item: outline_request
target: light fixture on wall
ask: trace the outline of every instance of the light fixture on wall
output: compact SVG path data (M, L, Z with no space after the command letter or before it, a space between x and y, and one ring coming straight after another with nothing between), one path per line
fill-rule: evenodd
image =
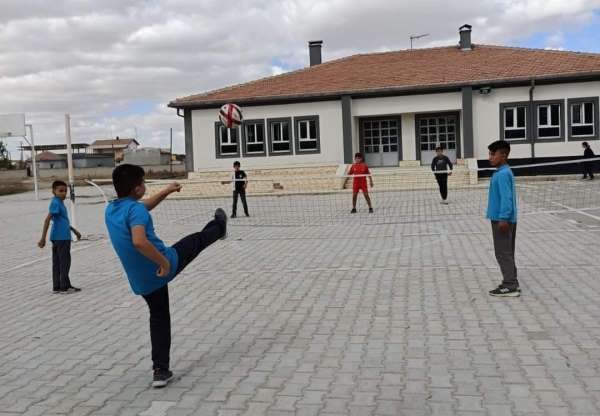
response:
M479 93L482 95L487 95L491 93L492 89L492 88L488 86L486 87L482 87L479 89Z

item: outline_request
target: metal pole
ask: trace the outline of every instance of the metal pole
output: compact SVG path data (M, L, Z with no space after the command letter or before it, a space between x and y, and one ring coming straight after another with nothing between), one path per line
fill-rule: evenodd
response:
M34 184L35 200L39 200L38 180L36 162L36 154L34 138L32 124L26 124L26 128L27 126L29 128L31 143L30 142L31 147L32 161L32 166L34 178Z
M76 228L76 222L75 199L75 190L73 169L72 150L71 138L70 119L70 115L65 113L65 133L67 152L68 173L69 189L70 189L71 223L74 228Z
M173 151L172 153L173 147L173 134L172 136L173 130L174 129L170 128L170 160L169 158L170 173L172 173L173 169L172 165L172 161Z

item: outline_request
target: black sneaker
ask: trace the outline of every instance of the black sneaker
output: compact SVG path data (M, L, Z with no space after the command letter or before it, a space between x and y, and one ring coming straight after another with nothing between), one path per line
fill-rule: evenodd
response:
M373 213L374 212L373 208L369 208L369 213Z
M511 289L500 285L499 287L493 290L489 291L489 295L497 297L518 297L522 294L520 288Z
M236 214L231 214L230 218L236 218Z
M173 378L173 373L169 370L159 369L155 369L154 372L152 386L154 388L162 388L166 386L167 386L168 382Z
M246 218L247 217L250 217L250 214L249 213L245 213Z
M52 293L55 294L60 294L61 292L61 290L59 289L53 289Z
M227 238L227 216L225 212L222 208L217 208L215 212L214 217L216 220L220 220L224 222L225 228L223 236L221 238L222 240Z
M354 207L351 211L352 215L353 214L357 213L357 211Z
M67 293L81 292L81 288L73 287L75 286L70 286L70 287L66 289Z

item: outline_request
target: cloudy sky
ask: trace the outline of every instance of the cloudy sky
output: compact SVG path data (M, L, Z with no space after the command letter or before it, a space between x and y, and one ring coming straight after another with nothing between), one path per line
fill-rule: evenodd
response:
M364 2L349 0L245 0L234 2L206 0L0 0L0 114L25 112L28 122L33 124L37 143L64 143L64 113L71 113L73 142L89 142L100 138L137 136L144 147L169 146L169 127L174 129L175 151L183 152L183 122L166 103L175 98L306 66L308 62L307 40L324 40L323 59L327 60L359 52L394 50L408 48L410 34L430 33L428 37L415 42L415 47L424 47L454 44L458 41L457 28L464 23L473 24L473 42L543 48L559 48L600 53L600 0L456 0L449 8L447 0L371 0ZM18 141L11 139L10 148L14 151Z

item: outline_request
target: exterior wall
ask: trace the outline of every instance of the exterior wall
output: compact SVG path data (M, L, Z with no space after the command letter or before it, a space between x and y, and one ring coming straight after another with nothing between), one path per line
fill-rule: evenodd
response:
M162 152L158 149L149 149L143 148L133 150L125 151L123 155L124 159L123 162L126 163L138 165L168 165L170 160L170 155Z
M341 101L326 101L320 102L264 106L253 106L242 108L245 119L265 119L282 117L319 116L320 144L320 153L295 155L283 155L259 157L245 157L241 154L237 159L228 158L220 159L216 158L215 137L215 123L218 119L218 109L192 110L192 127L194 167L195 171L210 170L230 170L234 160L241 160L242 168L277 167L296 165L327 164L338 164L343 163L343 143ZM265 133L269 127L265 125Z
M500 104L507 102L529 101L529 87L506 88L492 89L488 95L482 95L474 90L473 97L473 113L474 157L478 159L487 159L488 152L487 145L491 142L499 139L500 133ZM600 82L543 85L534 87L533 101L550 100L564 100L564 109L565 131L568 127L566 124L567 98L600 97ZM569 141L566 133L565 138L562 142L548 142L544 143L542 139L535 139L535 157L578 156L582 155L581 141ZM531 143L511 145L511 158L531 158ZM597 140L588 140L596 151L600 150Z
M444 93L434 94L412 95L392 97L357 99L353 100L353 115L356 120L365 117L375 117L393 115L401 115L402 149L402 160L417 160L415 122L415 114L420 113L431 113L453 111L460 111L462 107L462 99L460 91L455 93ZM355 123L356 135L353 141L356 151L358 151L358 144L359 126L358 121ZM461 136L460 141L462 146L463 141Z
M115 167L114 158L74 158L73 163L74 168L85 168L106 167Z
M64 160L58 160L54 161L36 161L36 164L38 169L65 169L67 166L67 162Z

